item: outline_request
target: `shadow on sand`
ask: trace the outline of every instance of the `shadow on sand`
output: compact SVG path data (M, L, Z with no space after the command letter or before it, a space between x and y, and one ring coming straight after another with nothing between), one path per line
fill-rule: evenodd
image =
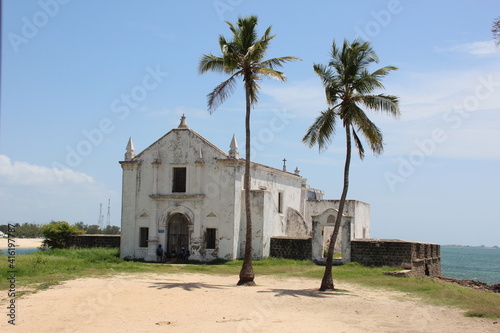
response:
M300 289L296 290L286 289L278 289L274 288L276 289L271 289L263 291L259 291L259 293L275 293L275 297L285 296L300 297L326 298L333 296L353 296L346 291L341 290L335 291L329 291L323 292L316 289Z
M225 289L231 287L226 285L217 285L198 282L153 282L149 288L164 289L172 289L179 288L183 289L187 291L192 291L196 289Z
M284 296L301 297L327 298L334 296L352 296L348 291L342 290L330 291L322 292L317 289L285 289L272 288L265 290L258 290L257 293L274 293L276 297ZM237 287L238 288L253 288L251 287L238 287L235 285L223 285L211 284L200 282L151 282L151 286L148 288L165 289L173 289L178 288L186 291L190 291L202 289L206 289L219 290Z

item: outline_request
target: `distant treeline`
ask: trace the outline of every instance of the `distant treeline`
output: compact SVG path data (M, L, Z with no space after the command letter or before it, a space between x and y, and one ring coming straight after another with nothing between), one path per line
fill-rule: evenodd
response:
M41 224L29 223L19 224L21 223L10 223L15 226L15 234L12 236L18 237L33 238L44 237L40 230L42 226ZM74 224L78 229L85 231L86 234L104 234L113 235L120 234L120 228L116 226L107 226L102 229L97 225L88 225L83 222L79 222ZM8 231L8 225L4 224L5 225L0 225L0 231L7 235Z

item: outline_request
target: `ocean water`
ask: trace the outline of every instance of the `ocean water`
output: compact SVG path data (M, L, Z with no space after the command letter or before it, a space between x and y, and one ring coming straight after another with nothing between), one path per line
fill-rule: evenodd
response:
M16 256L19 255L32 253L40 251L38 248L16 248ZM4 249L0 249L1 250L2 250L2 254L6 256L8 255L8 249L4 248Z
M500 248L474 247L448 246L441 246L441 261L442 275L445 276L460 279L474 280L484 282L488 284L500 284Z

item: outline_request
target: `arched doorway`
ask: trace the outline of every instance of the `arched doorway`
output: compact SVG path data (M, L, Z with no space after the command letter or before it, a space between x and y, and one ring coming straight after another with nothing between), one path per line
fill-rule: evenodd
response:
M181 249L184 247L188 251L190 242L189 237L189 223L187 218L182 214L178 213L171 216L168 221L168 231L167 248L167 252L170 253L175 250L177 254L181 253Z

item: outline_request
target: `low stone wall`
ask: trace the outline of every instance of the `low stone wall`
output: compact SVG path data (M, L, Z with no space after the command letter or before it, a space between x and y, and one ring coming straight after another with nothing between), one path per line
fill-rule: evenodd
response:
M436 244L412 242L397 240L373 239L357 239L351 241L351 261L370 266L399 266L412 271L407 275L415 277L432 276L437 276L441 275L440 251L440 245Z
M312 242L311 238L294 238L276 237L272 237L270 247L270 256L273 257L301 260L310 260L312 256Z
M84 234L82 235L76 235L70 236L67 246L70 247L84 248L101 247L107 247L120 248L120 241L121 235L100 235Z

